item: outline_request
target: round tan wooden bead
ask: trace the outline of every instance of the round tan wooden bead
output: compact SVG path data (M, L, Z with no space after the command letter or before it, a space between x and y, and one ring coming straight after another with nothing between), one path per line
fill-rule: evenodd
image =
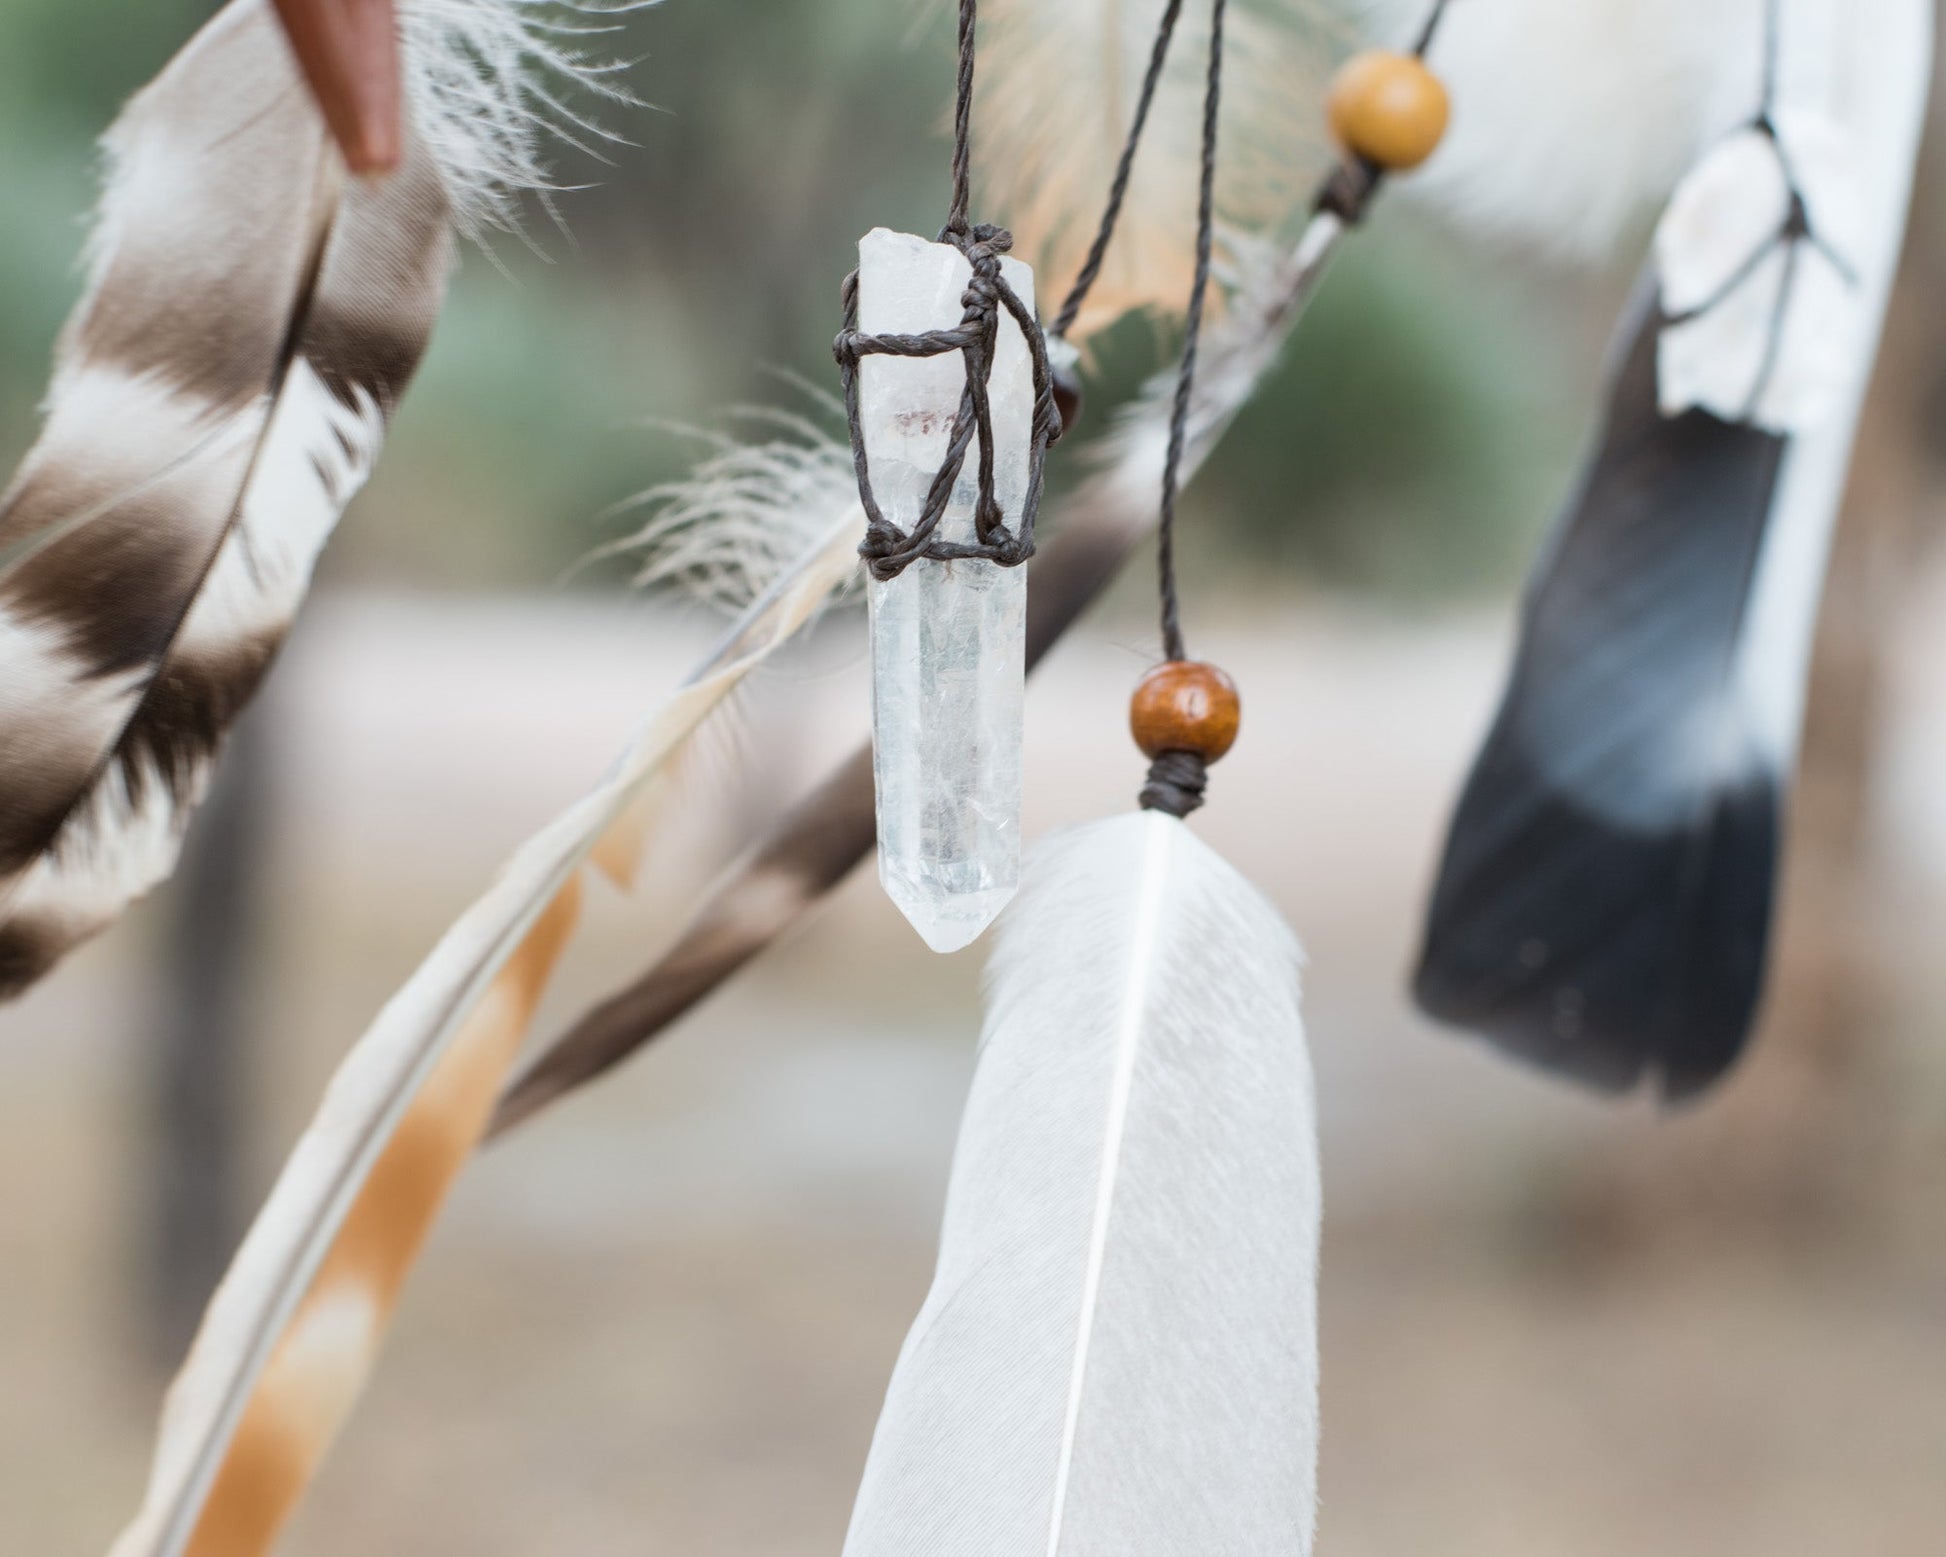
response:
M1138 686L1131 703L1131 731L1142 752L1152 760L1170 751L1190 752L1213 764L1232 749L1240 729L1240 698L1233 680L1217 666L1196 662L1166 662L1149 673Z
M1422 164L1439 145L1448 125L1451 107L1444 84L1416 57L1387 51L1368 51L1354 56L1337 72L1328 94L1327 109L1331 132L1347 151L1387 170L1406 170Z

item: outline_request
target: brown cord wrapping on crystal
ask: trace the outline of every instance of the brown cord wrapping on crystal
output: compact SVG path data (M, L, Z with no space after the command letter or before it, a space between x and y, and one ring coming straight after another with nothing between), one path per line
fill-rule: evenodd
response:
M868 335L858 330L858 273L853 270L843 285L844 326L833 346L843 377L844 401L867 532L860 551L875 579L891 581L917 560L983 559L1009 568L1024 563L1034 552L1034 527L1043 486L1046 450L1061 434L1043 331L1001 273L1000 258L1011 249L1012 236L999 226L970 224L971 122L976 53L977 0L960 0L951 215L937 241L956 247L967 259L973 274L962 299L965 312L957 328L913 334ZM903 531L882 513L873 491L860 411L858 363L865 356L933 357L960 351L966 370L966 383L946 455L911 533ZM1009 528L995 493L995 453L989 399L989 387L1003 311L1015 320L1031 353L1035 396L1026 491L1016 526ZM947 542L935 536L976 435L980 443L974 542Z
M1086 259L1046 336L1000 273L999 258L1011 249L1012 236L1000 227L970 224L971 124L976 52L977 0L960 0L951 213L938 241L956 246L969 260L974 276L962 300L966 311L958 328L915 335L870 336L858 332L858 277L852 271L843 286L844 326L833 347L843 376L845 409L868 533L860 550L875 578L891 580L916 560L977 558L1015 567L1032 555L1047 448L1061 437L1062 425L1055 403L1045 337L1064 338L1099 277L1122 212L1137 152L1157 93L1184 0L1168 0L1111 187ZM933 356L962 351L968 378L944 464L910 535L885 518L873 493L859 407L857 364L866 355ZM1026 494L1017 528L1009 529L995 499L987 392L1001 309L1012 315L1028 343L1033 360L1035 403ZM942 542L934 536L976 434L981 444L975 544Z

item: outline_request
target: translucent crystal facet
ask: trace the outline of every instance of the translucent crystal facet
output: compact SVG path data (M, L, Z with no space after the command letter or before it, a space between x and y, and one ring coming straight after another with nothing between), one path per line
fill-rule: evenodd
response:
M953 952L974 941L1014 895L1019 875L1027 569L980 561L920 561L892 580L870 584L879 868L887 892L934 951ZM966 376L959 352L933 358L864 357L859 364L860 410L874 493L885 516L907 532L917 523L935 475L944 461ZM958 326L971 270L966 258L950 246L878 228L860 242L859 329L868 334L915 333ZM1034 401L1031 355L1017 323L1003 313L989 393L996 451L996 493L1009 525L1017 524L1027 484ZM976 437L937 533L944 540L973 541L979 454ZM1027 266L1004 259L1003 275L1032 312L1034 279Z

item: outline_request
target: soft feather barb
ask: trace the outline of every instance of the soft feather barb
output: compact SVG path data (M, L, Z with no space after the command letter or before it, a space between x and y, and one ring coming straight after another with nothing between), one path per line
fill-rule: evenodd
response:
M957 1145L935 1283L897 1363L845 1547L846 1557L1027 1557L1250 1557L1312 1550L1318 1437L1316 1297L1320 1196L1312 1081L1299 1010L1299 950L1274 908L1177 819L1143 812L1075 829L1043 844L1001 926L976 1074Z
M60 341L44 430L0 504L0 996L18 992L168 874L231 721L251 696L286 635L322 544L375 463L391 414L415 371L443 299L455 223L470 231L507 219L517 188L542 182L538 144L550 98L543 78L574 68L564 43L536 31L523 0L413 0L402 10L411 119L403 165L383 182L345 181L266 0L233 0L129 105L108 137L111 174L92 242L89 284Z
M651 717L603 783L529 840L382 1012L345 1061L211 1303L188 1360L169 1393L145 1506L114 1548L113 1557L254 1557L268 1550L354 1402L376 1354L399 1290L450 1186L486 1127L493 1103L576 916L584 868L617 827L630 830L631 804L681 755L710 714L815 615L841 581L856 571L864 516L854 508L776 581L717 649Z
M842 427L843 406L809 388L810 415L764 406L741 407L734 421L760 436L741 438L724 431L677 428L703 445L704 455L683 478L648 489L623 506L645 512L637 531L614 549L640 557L634 583L642 589L673 588L710 603L742 611L812 544L858 504L857 474L851 450L825 423Z
M981 11L983 38L974 151L985 194L1015 237L1016 252L1040 274L1043 296L1058 300L1083 266L1127 136L1167 0L987 0ZM1299 208L1325 161L1315 113L1324 54L1317 8L1307 0L1255 0L1231 8L1226 55L1218 213L1225 228L1275 227ZM1174 316L1186 306L1191 285L1209 21L1207 5L1188 0L1135 164L1125 207L1100 277L1071 333L1078 340L1138 307Z

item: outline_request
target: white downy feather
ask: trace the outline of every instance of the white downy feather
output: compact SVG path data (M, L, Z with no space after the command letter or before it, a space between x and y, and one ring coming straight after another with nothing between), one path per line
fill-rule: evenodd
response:
M1299 1013L1299 948L1271 904L1179 820L1145 812L1074 829L1042 844L1002 925L989 980L989 1013L954 1163L935 1283L897 1363L845 1547L846 1557L1299 1557L1312 1549L1318 1439L1316 1289L1321 1208L1311 1071Z
M1761 35L1761 0L1451 0L1428 60L1453 98L1453 120L1446 140L1424 169L1399 180L1401 194L1430 201L1458 223L1495 238L1568 256L1595 257L1609 250L1632 221L1655 209L1706 146L1726 131L1753 96L1761 51L1748 46ZM1348 0L1374 44L1407 47L1430 13L1432 0Z
M854 508L756 603L716 652L653 714L603 782L526 843L385 1008L346 1058L213 1299L186 1364L169 1392L145 1506L114 1547L112 1557L177 1557L195 1541L217 1540L226 1557L255 1557L266 1549L356 1397L375 1357L398 1287L449 1186L476 1143L552 962L568 933L580 871L607 834L718 706L804 624L856 568L863 514Z
M734 412L736 421L773 436L744 441L723 432L678 428L704 444L707 452L684 478L648 489L623 506L648 511L641 528L615 549L642 555L635 582L639 589L673 586L700 600L737 610L744 609L807 548L858 504L858 482L850 444L810 416L754 405ZM843 405L822 392L807 389L814 411L843 430Z

